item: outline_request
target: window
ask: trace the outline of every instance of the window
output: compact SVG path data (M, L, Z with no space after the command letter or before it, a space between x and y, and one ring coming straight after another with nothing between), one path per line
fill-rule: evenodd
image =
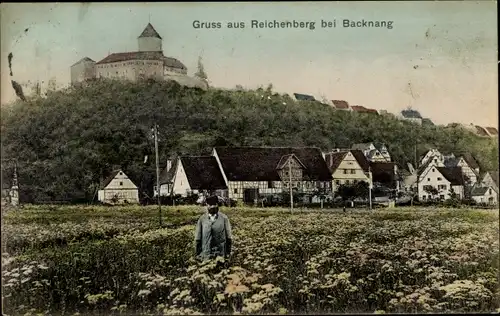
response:
M422 200L426 200L426 195L423 195L422 198Z
M343 172L345 174L349 173L348 172L348 169L344 169Z
M268 188L274 188L273 181L268 181Z
M438 185L438 189L441 190L446 190L447 189L447 185Z
M435 172L435 169L433 167L432 172Z
M350 183L349 179L348 181L347 179L345 182L346 185L349 185Z
M238 190L236 189L234 189L234 193L237 194L238 192Z
M338 185L340 185L340 180L335 180L335 184Z
M489 195L492 195L492 189L490 188L488 192L489 192Z
M350 172L351 174L355 174L356 172L356 170L355 169L351 169Z
M123 182L120 181L119 184L121 187L123 184Z
M443 179L440 177L438 177L437 180L440 181Z
M430 182L430 178L426 178L428 179L426 180Z
M120 172L119 171L119 175L122 175L124 173Z

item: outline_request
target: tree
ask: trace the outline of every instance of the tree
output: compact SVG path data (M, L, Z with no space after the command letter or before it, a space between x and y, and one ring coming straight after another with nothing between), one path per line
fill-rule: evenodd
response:
M429 185L425 185L427 186L424 186L424 191L430 195L431 195L433 201L435 198L435 197L439 192L439 190L433 186Z
M204 69L204 66L202 62L202 58L201 55L198 59L198 68L196 74L195 72L195 76L206 81L208 81L208 77Z
M365 199L369 197L369 185L367 182L363 181L360 181L356 183L354 187L355 196L360 198Z
M354 187L349 185L343 184L338 187L337 194L341 197L343 201L346 201L355 197L356 195L356 191Z

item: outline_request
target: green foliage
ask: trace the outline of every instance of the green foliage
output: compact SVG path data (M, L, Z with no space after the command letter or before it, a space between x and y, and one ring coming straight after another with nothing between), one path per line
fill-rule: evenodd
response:
M140 188L140 196L152 196L155 173L154 158L143 164L143 157L154 153L154 145L149 133L155 121L159 126L159 152L162 169L172 154L191 155L209 154L214 145L257 146L314 146L327 150L338 147L348 147L354 143L373 141L377 146L385 142L394 159L402 166L414 161L414 144L418 143L419 155L432 147L457 153L469 151L476 156L484 169L497 169L498 147L495 141L480 138L465 130L435 126L422 127L388 117L337 111L319 102L296 102L287 95L274 94L272 85L252 91L211 89L207 91L183 87L174 82L145 81L136 83L107 80L98 80L62 91L51 92L47 98L39 98L26 102L17 102L1 109L2 158L17 158L19 163L20 199L24 202L48 200L90 201L94 199L100 182L117 166L121 166Z
M287 209L223 208L233 227L234 252L229 265L222 266L214 262L196 263L193 259L193 233L197 219L204 211L198 207L164 207L165 222L176 224L171 227L159 229L151 224L157 220L155 207L115 207L37 206L27 205L24 211L7 213L3 219L3 245L2 262L3 308L8 315L59 314L72 315L103 314L107 315L132 314L164 315L201 313L206 314L276 314L280 312L294 314L341 313L369 313L381 309L389 313L411 313L490 312L498 306L498 211L407 208L372 212L360 210L347 214L335 209L320 212L295 210L292 214Z

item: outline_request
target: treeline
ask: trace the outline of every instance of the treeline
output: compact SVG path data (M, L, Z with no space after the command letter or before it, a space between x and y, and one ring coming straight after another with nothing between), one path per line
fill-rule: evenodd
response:
M26 102L18 101L1 109L2 158L17 158L21 201L28 202L59 200L81 202L94 200L100 183L115 167L122 167L140 188L140 195L151 195L155 177L154 150L151 128L155 122L159 125L159 144L161 167L166 166L166 159L173 154L188 155L210 154L212 146L316 146L324 150L350 147L353 143L373 142L377 145L386 144L394 160L404 167L415 160L415 144L418 157L434 146L444 152L470 152L477 157L483 169L497 169L498 147L495 140L480 138L465 130L435 126L420 127L413 124L388 117L337 111L319 102L297 102L287 95L281 95L272 91L272 86L251 91L211 89L207 91L183 87L174 82L143 81L139 83L97 80L86 84L51 93L45 98L32 99ZM8 164L2 164L2 177L10 175ZM150 158L144 163L145 154Z

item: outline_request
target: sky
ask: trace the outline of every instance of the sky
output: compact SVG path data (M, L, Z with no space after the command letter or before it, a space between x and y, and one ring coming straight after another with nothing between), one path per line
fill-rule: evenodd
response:
M164 54L181 60L188 68L189 75L195 72L200 55L212 86L233 89L237 84L247 88L267 87L271 82L276 92L309 94L319 98L345 100L352 104L397 113L411 106L439 125L454 122L498 127L497 18L496 1L480 1L378 2L335 2L175 3L77 3L1 4L1 104L15 99L8 71L8 54L12 51L12 79L20 82L55 79L59 85L70 81L70 66L85 56L97 61L112 53L137 50L137 38L149 21L162 37ZM251 20L315 21L315 29L303 28L251 28ZM343 19L355 20L393 21L393 28L343 28ZM221 29L194 28L193 21L222 23ZM336 21L336 28L321 28L321 20ZM245 22L245 28L229 29L227 22Z

